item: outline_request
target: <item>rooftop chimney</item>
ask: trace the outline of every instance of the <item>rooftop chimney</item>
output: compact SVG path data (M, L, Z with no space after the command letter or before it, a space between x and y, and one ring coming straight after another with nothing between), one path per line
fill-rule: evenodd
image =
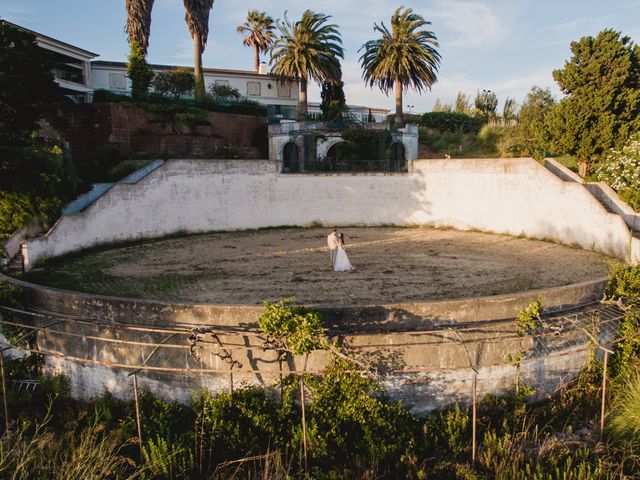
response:
M265 62L261 62L259 65L258 73L262 75L266 75L268 72L268 68L266 63Z

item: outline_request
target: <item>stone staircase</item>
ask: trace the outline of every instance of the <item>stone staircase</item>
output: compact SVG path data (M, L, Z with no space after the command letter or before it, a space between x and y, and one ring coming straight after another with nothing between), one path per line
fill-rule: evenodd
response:
M10 274L19 274L24 273L24 269L23 256L21 252L17 253L9 262L6 267L7 272Z

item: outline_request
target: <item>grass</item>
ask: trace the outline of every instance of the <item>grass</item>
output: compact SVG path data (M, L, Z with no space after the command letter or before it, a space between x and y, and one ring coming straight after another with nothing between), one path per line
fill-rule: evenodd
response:
M419 129L419 142L425 146L440 158L449 153L452 157L459 158L485 158L502 156L500 150L500 142L506 133L505 127L497 127L485 126L477 133L449 132L441 132L423 128Z
M564 156L555 157L554 160L555 160L559 163L572 171L578 174L579 166L575 158L569 155L562 155Z

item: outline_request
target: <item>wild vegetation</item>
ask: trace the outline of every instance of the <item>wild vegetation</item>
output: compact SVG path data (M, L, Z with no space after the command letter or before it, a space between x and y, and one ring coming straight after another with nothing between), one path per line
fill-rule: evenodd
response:
M601 441L599 423L603 366L596 355L582 375L551 398L534 401L536 392L521 384L501 397L485 397L478 405L476 457L472 459L472 414L464 404L423 415L415 415L405 406L388 398L374 377L357 373L362 367L337 356L327 374L320 376L289 376L272 389L240 388L214 396L206 391L196 392L188 405L162 401L144 392L139 399L142 445L138 445L134 402L118 400L108 393L89 403L71 400L66 378L39 376L40 357L34 355L6 364L8 379L40 378L40 387L33 391L9 389L8 402L12 433L5 433L0 444L0 478L152 478L161 479L196 478L274 479L299 478L353 479L381 478L448 479L606 479L637 478L640 474L638 371L637 356L640 351L640 267L615 266L606 290L608 301L620 301L627 313L609 365L607 428ZM323 339L320 316L286 301L266 304L260 323L269 347L293 356L333 347ZM538 303L522 314L530 319L538 316ZM304 425L300 400L302 387L305 395ZM4 301L15 294L7 291Z

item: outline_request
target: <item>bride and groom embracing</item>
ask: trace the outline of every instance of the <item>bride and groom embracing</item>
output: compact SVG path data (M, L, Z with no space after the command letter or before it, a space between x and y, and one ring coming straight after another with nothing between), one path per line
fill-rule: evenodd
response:
M333 271L340 272L344 272L353 271L354 269L350 262L346 253L344 239L344 234L335 229L327 236L327 242L331 257L331 264Z

